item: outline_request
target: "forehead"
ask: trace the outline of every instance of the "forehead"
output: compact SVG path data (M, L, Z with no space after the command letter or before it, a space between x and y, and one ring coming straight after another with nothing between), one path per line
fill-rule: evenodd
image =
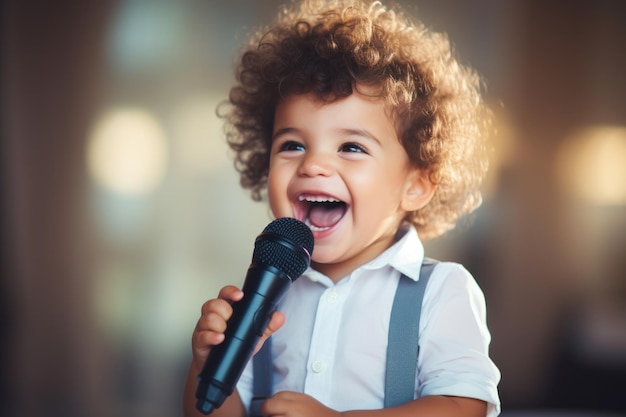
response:
M276 108L274 124L274 131L287 127L307 126L317 129L344 128L367 128L386 135L392 132L396 133L395 124L386 105L381 99L364 95L356 92L348 96L331 101L325 101L313 94L291 95L285 97L279 101Z

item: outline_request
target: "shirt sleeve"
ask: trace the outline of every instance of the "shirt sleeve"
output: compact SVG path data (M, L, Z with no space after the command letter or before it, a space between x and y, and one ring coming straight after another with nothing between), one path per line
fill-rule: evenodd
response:
M446 262L437 264L430 279L424 297L420 331L417 380L416 387L418 397L433 395L446 395L468 397L482 400L489 403L487 417L497 416L501 410L497 387L501 374L490 358L488 351L491 338L486 322L486 307L483 293L470 273L462 265Z

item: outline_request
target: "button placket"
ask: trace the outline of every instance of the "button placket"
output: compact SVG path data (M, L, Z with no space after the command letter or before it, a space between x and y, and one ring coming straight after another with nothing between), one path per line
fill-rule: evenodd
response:
M314 373L320 373L323 372L326 368L326 364L321 360L317 360L312 363L311 367Z
M334 357L337 347L338 334L342 313L342 305L345 287L339 290L335 287L330 287L322 295L319 300L309 353L308 375L305 379L305 392L323 401L330 398L332 387L332 382L331 380Z
M326 300L329 304L333 304L337 303L340 297L340 295L337 291L333 289L328 294L327 293L325 298Z

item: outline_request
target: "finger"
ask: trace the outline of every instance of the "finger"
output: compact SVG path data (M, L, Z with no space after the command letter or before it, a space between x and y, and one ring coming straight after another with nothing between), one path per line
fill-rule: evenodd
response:
M192 336L192 349L194 354L197 354L203 357L203 356L207 355L210 350L213 346L218 345L224 341L225 337L223 332L205 331L195 331Z
M271 319L267 326L266 330L264 332L264 336L268 337L279 329L283 326L286 320L285 314L279 311L275 311L272 315Z
M213 312L208 312L199 318L196 324L195 331L199 332L202 331L209 331L217 333L225 333L227 326L227 322L231 314L225 314Z
M223 299L232 302L240 301L243 297L243 291L237 287L232 285L227 285L221 289L218 295L218 299Z
M259 351L265 342L272 334L283 326L286 320L285 316L281 311L277 311L272 314L272 316L270 320L254 351L255 355Z
M202 307L201 315L197 322L196 327L198 329L213 329L217 331L223 331L225 323L229 320L233 313L233 308L228 302L218 299L214 299L206 302Z
M243 296L243 292L234 286L225 286L220 291L218 298L209 300L204 303L201 308L201 315L196 324L192 341L197 346L211 345L219 343L223 340L223 334L227 326L227 322L232 315L233 311L231 301L237 301Z
M275 394L271 397L266 400L261 406L261 415L266 416L277 417L286 415L294 401L298 397L294 397L291 392L283 391Z
M211 331L194 331L192 338L192 346L193 364L197 371L201 370L213 346L217 345L223 342L224 338L224 334Z
M243 297L243 291L236 287L231 285L222 288L219 293L217 298L209 300L203 304L201 310L202 314L205 314L210 311L215 311L229 317L232 312L231 304L234 302L240 301Z
M232 308L228 303L223 300L209 300L205 305L203 314L198 320L194 331L192 335L192 347L195 352L203 352L208 351L210 347L222 343L224 339L224 333L227 327L227 322L232 313Z
M201 317L203 317L211 314L215 314L222 318L226 320L232 315L232 307L230 303L223 299L210 299L202 305L201 310Z
M205 362L212 347L223 342L225 338L224 333L227 326L227 322L232 315L233 311L231 303L238 301L243 297L243 292L235 286L225 286L220 291L216 299L209 300L202 305L201 310L201 315L196 324L191 340L194 365L199 371Z

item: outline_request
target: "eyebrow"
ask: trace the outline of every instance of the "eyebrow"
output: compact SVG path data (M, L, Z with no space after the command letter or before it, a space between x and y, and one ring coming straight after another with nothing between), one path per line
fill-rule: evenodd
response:
M364 137L370 139L374 141L379 145L381 145L381 143L379 139L373 134L367 130L363 129L352 129L346 128L344 129L339 129L339 131L343 134L351 136L354 135Z
M380 140L373 134L367 130L363 129L341 128L336 131L345 136L360 136L369 139L375 142L379 145L381 145ZM286 127L278 130L274 133L272 137L272 142L278 137L287 134L297 134L301 132L300 129L291 127Z
M285 134L295 133L299 133L300 131L299 129L291 127L285 127L287 128L282 128L276 131L272 136L272 142L278 137Z

